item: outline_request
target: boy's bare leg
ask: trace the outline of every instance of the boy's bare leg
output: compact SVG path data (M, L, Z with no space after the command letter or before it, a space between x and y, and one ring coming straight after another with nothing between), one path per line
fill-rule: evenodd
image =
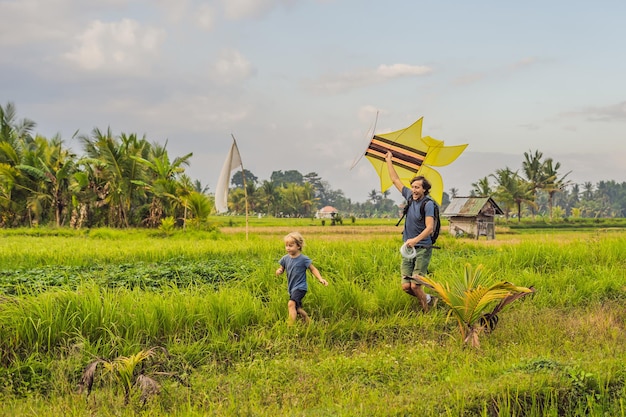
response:
M289 315L288 319L288 323L289 325L293 325L294 324L297 317L298 312L296 308L296 302L292 300L291 299L288 303L288 315Z
M304 322L304 323L308 324L310 321L310 319L308 315L304 309L300 308L297 309L297 314L299 314L302 318Z

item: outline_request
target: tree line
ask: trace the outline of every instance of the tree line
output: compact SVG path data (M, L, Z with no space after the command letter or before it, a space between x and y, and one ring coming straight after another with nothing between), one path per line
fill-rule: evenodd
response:
M78 156L68 149L61 138L56 136L49 139L32 133L36 123L29 119L17 120L14 104L9 103L4 107L0 106L0 227L51 225L76 227L156 227L166 217L194 222L206 218L211 212L213 204L198 182L183 173L192 153L171 160L165 145L149 142L146 137L139 137L135 134L113 135L110 129L103 131L96 128L88 135L77 136L85 152L84 156Z
M75 135L85 154L80 156L72 152L58 136L47 138L33 133L36 123L28 118L17 120L15 105L9 102L5 107L0 106L0 227L10 227L48 225L79 227L158 227L167 217L180 225L203 225L210 215L215 213L214 196L197 180L193 180L184 172L193 154L189 153L181 157L171 158L165 145L150 142L146 137L125 133L115 136L109 127L105 132L95 127L89 135ZM242 214L246 211L246 201L251 212L290 217L313 216L321 204L342 204L346 200L341 191L334 190L315 173L303 175L296 171L274 171L271 180L260 184L255 176L246 170L247 185L244 192L242 172L235 173L232 180L234 187L229 194L228 205L231 213Z
M9 103L0 109L0 227L48 225L82 227L158 227L167 217L182 225L202 225L214 211L214 200L207 187L184 173L193 153L171 159L166 144L153 143L135 134L114 135L109 128L105 132L95 127L89 135L75 135L85 153L81 156L72 152L58 136L48 138L34 134L35 122L28 119L17 120L14 104ZM626 183L619 184L614 181L603 181L594 186L590 183L572 184L559 172L560 164L536 151L524 154L521 173L505 168L472 184L472 195L492 196L503 209L507 217L536 216L625 217ZM318 210L327 205L333 206L345 216L366 217L394 217L398 215L398 206L389 196L389 192L372 191L365 202L353 202L313 172L304 175L296 170L272 172L270 179L261 181L250 171L244 169L233 174L228 201L229 211L234 214L249 212L279 217L313 217ZM453 189L444 194L443 207L458 193Z
M618 183L614 180L598 182L595 186L589 181L581 185L566 179L571 172L560 173L561 164L550 158L544 158L542 152L537 150L524 153L521 170L513 170L508 167L496 170L496 172L473 183L471 195L492 196L503 210L506 218L513 216L519 220L523 217L534 217L538 215L551 219L570 217L599 218L617 218L626 217L626 182Z
M561 163L544 157L542 152L537 150L525 152L520 171L505 167L471 184L470 197L489 196L501 207L507 220L512 217L520 221L522 217L540 217L552 219L569 217L600 218L626 217L626 182L601 181L594 186L591 182L586 182L581 186L566 179L571 172L561 173ZM393 217L398 215L399 207L389 196L391 191L382 192L372 189L364 203L354 203L345 197L341 190L334 190L314 172L304 175L297 171L273 171L270 180L259 181L255 175L245 170L247 193L243 191L243 175L240 171L233 176L231 183L235 188L230 197L231 211L241 213L246 209L244 196L248 196L249 208L276 216L294 216L305 217L313 215L317 207L331 205L345 215L360 217ZM442 206L444 210L451 198L460 196L455 188L443 193Z

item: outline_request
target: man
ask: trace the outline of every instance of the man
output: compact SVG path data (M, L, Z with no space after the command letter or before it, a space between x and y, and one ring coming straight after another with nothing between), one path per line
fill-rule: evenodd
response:
M437 299L425 293L422 286L415 278L427 274L432 252L432 244L431 235L434 229L435 219L435 210L434 201L426 197L430 192L431 184L422 176L418 176L411 179L411 189L403 185L392 163L392 153L388 151L385 157L390 177L394 185L401 193L409 205L403 231L403 242L409 247L415 248L416 256L410 259L403 257L401 265L402 281L402 289L408 294L417 298L424 312L428 312L431 305L435 305ZM425 205L424 218L421 217L421 204Z

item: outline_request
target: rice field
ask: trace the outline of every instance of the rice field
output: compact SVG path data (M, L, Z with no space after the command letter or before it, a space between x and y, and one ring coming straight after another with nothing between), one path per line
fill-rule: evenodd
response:
M27 229L0 231L0 416L133 416L138 415L229 416L626 416L626 232L622 229L496 231L496 240L457 239L444 234L432 258L430 276L436 281L454 283L461 278L465 265L481 266L493 280L534 287L537 292L511 304L502 312L496 329L480 335L480 348L465 345L444 303L425 315L415 300L401 291L399 273L401 234L392 219L324 227L306 218L249 224L237 219L212 231L156 231L99 229L84 231ZM284 254L283 236L293 230L301 231L306 241L304 250L331 285L325 288L312 279L304 304L313 322L288 326L286 276L275 277L278 259ZM83 371L94 363L91 381Z

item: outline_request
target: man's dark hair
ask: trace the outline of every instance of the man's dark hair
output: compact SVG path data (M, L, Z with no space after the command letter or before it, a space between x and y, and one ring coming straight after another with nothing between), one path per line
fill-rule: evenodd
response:
M411 179L410 184L411 184L416 181L422 181L422 187L424 190L424 194L427 195L430 193L430 190L432 186L428 180L423 176L420 175L415 177Z

